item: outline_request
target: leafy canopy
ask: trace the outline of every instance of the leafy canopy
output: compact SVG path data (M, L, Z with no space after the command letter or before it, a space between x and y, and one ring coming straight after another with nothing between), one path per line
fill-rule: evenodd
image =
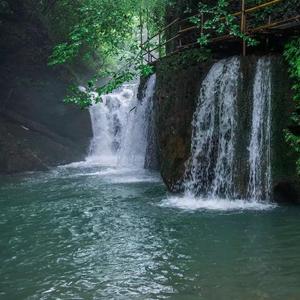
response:
M54 49L48 64L52 66L74 62L79 58L88 61L98 60L100 62L98 71L94 78L89 81L85 91L81 90L74 86L70 88L70 93L65 102L78 104L83 108L101 100L101 95L110 92L126 81L133 79L137 74L148 75L153 71L152 67L142 64L139 33L147 30L149 35L158 30L163 23L166 4L167 5L173 1L161 0L80 0L75 1L71 0L61 0L56 2L49 12L49 21L54 29L53 34L59 41L57 45ZM98 78L110 78L110 81L104 86L98 87ZM96 92L99 96L88 97L91 95L95 95Z
M66 38L56 46L50 59L50 65L63 64L71 61L83 52L85 56L91 55L91 53L96 52L102 55L102 57L115 57L127 50L133 51L131 47L137 43L137 35L140 17L152 24L162 22L164 9L157 10L165 5L165 0L84 0L76 1L68 0L57 1L53 19L55 23L59 12L68 11L68 17L71 22L67 25L68 31ZM66 25L65 22L60 26Z
M209 42L212 37L212 34L219 36L226 34L238 37L244 40L248 45L253 46L258 42L241 31L241 27L239 21L230 11L230 5L229 0L218 0L214 6L208 5L200 1L198 7L199 14L190 18L190 21L195 24L199 28L203 28L203 33L198 39L199 44L202 46L206 46ZM202 24L201 15L205 15L207 19L204 21L203 26Z

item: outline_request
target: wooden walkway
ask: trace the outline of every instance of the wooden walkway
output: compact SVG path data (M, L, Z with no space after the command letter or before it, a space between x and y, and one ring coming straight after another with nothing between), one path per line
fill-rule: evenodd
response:
M150 37L144 42L140 46L143 52L145 60L150 64L161 58L167 56L189 49L199 46L198 38L205 33L204 25L208 17L202 14L197 14L183 19L178 18L174 20L169 24L154 35ZM259 25L254 15L259 12L263 12L270 8L288 1L289 0L275 0L269 1L257 6L249 8L245 8L245 0L241 0L241 10L231 14L235 17L235 21L239 26L242 33L254 38L262 35L269 36L282 35L291 30L295 30L300 33L300 11L296 9L292 15L286 16L283 11L281 16L276 17L266 13L266 16ZM224 44L230 41L240 41L242 54L246 55L247 44L241 38L228 34L218 35L214 32L210 32L211 36L209 43ZM200 21L199 26L192 24L191 17L198 17Z

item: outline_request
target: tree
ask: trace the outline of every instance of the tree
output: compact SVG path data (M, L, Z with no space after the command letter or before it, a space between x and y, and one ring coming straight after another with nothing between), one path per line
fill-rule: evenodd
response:
M55 47L49 61L49 65L52 66L74 62L79 56L86 60L90 60L95 52L102 59L101 68L87 86L87 91L92 92L96 92L100 95L111 91L127 80L131 80L139 72L144 74L148 74L152 71L151 67L141 64L140 56L142 55L139 45L140 41L138 36L141 26L145 31L145 27L150 32L154 32L164 21L164 14L166 5L170 5L173 1L160 0L76 0L61 0L51 4L51 10L48 17L49 21L52 25L54 35L59 41ZM71 87L70 94L65 101L79 104L82 108L91 105L93 101L101 101L100 97L89 99L86 98L87 93L80 91L75 87ZM105 87L97 87L97 79L102 77L109 77L112 79ZM49 1L44 1L43 5L49 5ZM140 24L140 20L147 25Z

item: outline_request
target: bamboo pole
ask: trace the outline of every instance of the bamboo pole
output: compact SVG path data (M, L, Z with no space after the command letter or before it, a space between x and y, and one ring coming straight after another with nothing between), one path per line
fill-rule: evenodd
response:
M254 12L263 8L265 8L269 6L277 4L286 0L272 0L274 1L270 1L263 4L258 5L254 7L250 8L245 11L248 14Z
M163 57L162 56L161 40L161 33L159 33L158 37L158 41L159 49L158 47L159 53L159 58Z
M203 35L204 31L204 15L205 14L201 13L201 37Z
M179 41L179 48L183 47L182 46L182 41L181 36L180 34ZM179 27L179 33L181 30L181 24Z
M258 31L260 31L266 29L277 29L275 28L282 26L280 25L288 24L288 22L300 20L300 15L294 17L292 17L285 20L274 22L270 24L264 25L261 26L253 29L249 30L250 33L254 33Z
M241 30L242 34L245 34L246 16L245 9L245 0L242 0L241 5ZM243 56L246 56L246 43L244 38L243 41L243 48L242 50Z
M150 62L151 64L152 59L150 54L151 54L150 50L149 29L149 11L147 7L146 12L146 23L147 39L148 43L147 47L148 51L148 62Z
M266 50L270 49L269 48L270 40L268 36L266 39ZM271 23L271 15L269 15L268 18L268 25L272 24Z
M140 7L139 17L140 23L140 42L141 54L140 61L141 65L142 65L144 61L142 53L143 45L143 26L142 11L142 7Z

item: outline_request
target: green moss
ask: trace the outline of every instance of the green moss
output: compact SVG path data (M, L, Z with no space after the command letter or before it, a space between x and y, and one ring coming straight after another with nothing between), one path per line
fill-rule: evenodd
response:
M285 131L285 138L287 142L298 156L297 165L298 174L300 174L300 136L299 132L300 124L300 38L296 38L289 42L285 47L284 56L289 66L289 71L290 77L293 82L292 88L293 90L293 97L295 104L296 109L291 113L290 118L290 126Z

